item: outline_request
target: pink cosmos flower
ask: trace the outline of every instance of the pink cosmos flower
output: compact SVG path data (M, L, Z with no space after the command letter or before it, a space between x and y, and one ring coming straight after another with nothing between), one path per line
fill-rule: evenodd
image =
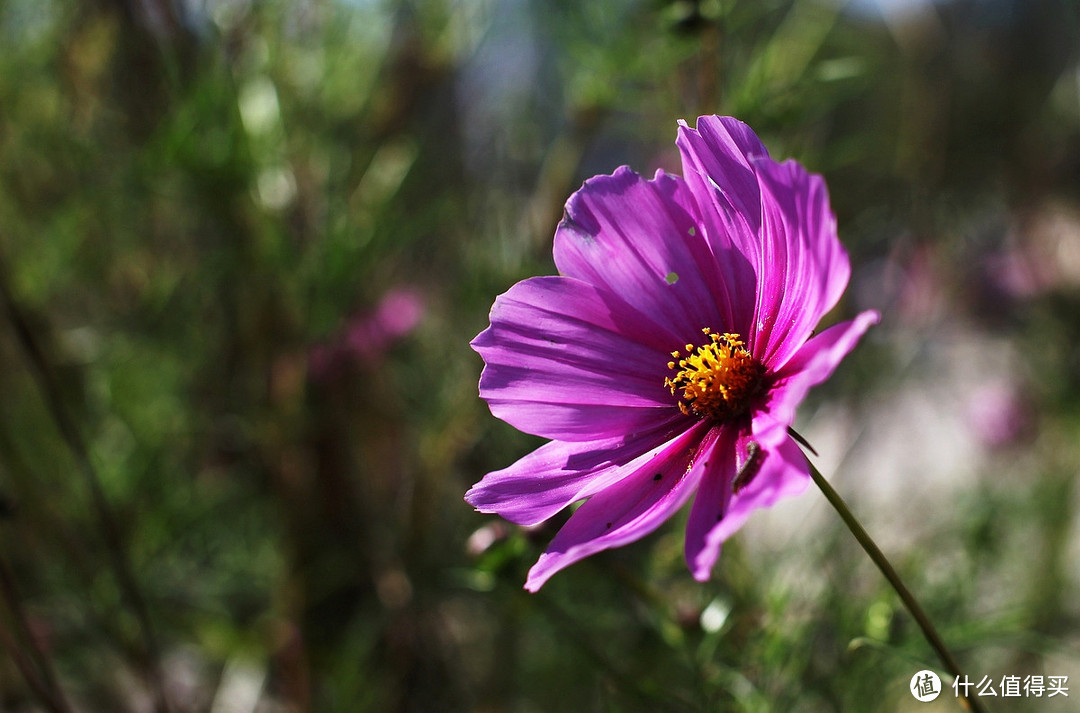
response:
M750 127L729 117L704 116L694 130L681 121L677 142L686 178L659 172L649 181L625 167L589 180L569 199L554 238L554 260L561 275L526 279L495 299L488 326L471 344L486 362L479 390L494 415L525 432L553 439L508 468L488 474L465 495L475 508L528 527L546 520L564 508L583 500L529 573L525 588L536 592L552 574L598 551L627 544L652 532L693 497L685 538L685 558L696 580L707 581L723 543L755 510L802 491L809 481L808 461L788 433L796 408L811 387L825 381L879 315L871 310L813 336L818 321L837 303L850 277L849 260L838 239L824 181L793 161L775 162Z

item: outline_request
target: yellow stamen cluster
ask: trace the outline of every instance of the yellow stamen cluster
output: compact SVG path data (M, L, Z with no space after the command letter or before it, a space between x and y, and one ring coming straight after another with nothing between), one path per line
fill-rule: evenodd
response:
M680 351L672 352L673 361L668 362L668 369L678 370L674 377L665 378L665 384L673 394L680 397L679 406L683 413L720 422L726 421L745 412L752 397L758 392L765 368L752 357L738 334L727 333L715 334L707 327L703 331L710 341L699 347L689 344L685 345L686 357L680 358Z

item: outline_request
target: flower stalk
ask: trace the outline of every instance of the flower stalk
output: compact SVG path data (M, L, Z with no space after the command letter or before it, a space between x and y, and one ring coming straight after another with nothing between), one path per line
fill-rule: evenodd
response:
M812 462L808 460L811 477L844 522L846 526L898 595L948 672L957 680L964 676L959 665L925 612L889 561L855 516L844 500L825 478ZM965 708L976 713L985 713L985 710L976 698L960 695L959 699ZM804 444L806 443L799 435L795 439Z

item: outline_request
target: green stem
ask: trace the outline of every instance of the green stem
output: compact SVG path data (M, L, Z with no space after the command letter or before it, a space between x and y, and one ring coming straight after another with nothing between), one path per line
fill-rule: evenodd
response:
M808 458L811 477L837 512L856 539L896 592L949 673L956 679L960 679L964 676L958 664L924 611L886 557L859 522L843 499ZM977 713L986 713L977 698L960 695L959 698L966 708Z

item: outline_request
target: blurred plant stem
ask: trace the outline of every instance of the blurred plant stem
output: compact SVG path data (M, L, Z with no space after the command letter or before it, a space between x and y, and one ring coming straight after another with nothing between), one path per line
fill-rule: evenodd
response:
M850 531L899 596L905 607L916 621L928 642L934 650L945 667L954 678L960 679L964 676L960 667L927 615L886 557L857 519L842 497L828 482L812 462L807 459L811 476L816 484L840 516ZM979 713L986 713L979 700L963 695L958 695L960 702L966 709ZM797 441L816 455L816 451L797 433L790 429L789 431Z
M22 674L27 683L47 709L53 713L70 713L71 709L56 676L50 659L42 649L29 623L15 587L14 581L6 561L0 556L0 591L18 631L17 636L29 651L33 661L28 660L19 647L19 642L0 624L0 639Z
M59 695L59 691L54 692L40 679L33 666L21 650L18 644L4 627L0 624L0 640L21 673L24 679L39 701L47 710L53 713L70 713L65 700Z
M32 329L29 321L16 301L9 287L7 266L0 255L0 301L13 327L20 345L32 367L31 371L46 404L47 408L86 482L105 542L110 564L123 596L138 622L144 651L141 665L155 696L155 710L159 713L167 713L170 709L167 702L160 664L160 651L147 608L132 570L116 518L101 486L101 482L79 430L69 414L56 379L43 349Z

